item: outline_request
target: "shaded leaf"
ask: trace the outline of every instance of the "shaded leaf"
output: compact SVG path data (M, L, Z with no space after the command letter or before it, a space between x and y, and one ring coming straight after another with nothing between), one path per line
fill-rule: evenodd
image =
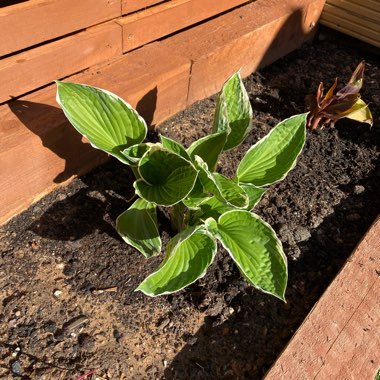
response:
M121 214L119 216L116 221L116 228L122 239L138 250L146 257L150 257L160 252L161 250L161 241L158 229L156 210L156 206L142 199L139 199L134 202L130 208Z
M204 137L194 142L187 150L188 153L193 160L197 156L201 157L207 164L210 170L214 170L218 160L219 155L222 151L226 141L227 136L227 132L225 130L224 132L216 133Z
M132 146L122 151L121 152L121 153L126 161L130 166L137 166L139 162L142 157L154 144L150 143L141 143Z

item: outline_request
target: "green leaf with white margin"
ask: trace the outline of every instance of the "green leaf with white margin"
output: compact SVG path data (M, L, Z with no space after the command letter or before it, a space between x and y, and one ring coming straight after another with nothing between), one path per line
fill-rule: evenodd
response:
M202 185L200 181L199 177L198 177L193 188L193 189L189 195L182 201L185 206L191 209L197 209L200 203L210 198L209 194L205 193Z
M156 296L176 292L193 283L204 276L216 253L216 242L206 229L202 226L198 226L188 228L177 235L168 243L166 256L164 260L157 271L153 273L142 282L137 289L149 296Z
M75 129L88 139L93 147L100 149L114 156L124 163L128 163L120 152L130 146L140 143L145 139L147 132L147 127L144 120L133 107L119 97L108 91L86 85L57 81L57 96L56 100L63 110L66 116Z
M297 158L301 152L305 142L306 134L306 121L307 113L296 115L284 120L271 130L272 131L249 149L238 166L237 173L238 183L249 183L258 186L265 186L283 179L291 169L295 166Z
M180 156L189 161L191 160L189 155L184 147L179 143L169 138L162 135L160 135L161 142L163 147L168 150L179 155Z
M122 151L121 152L124 158L130 166L137 166L139 162L142 157L151 147L155 145L156 144L150 143L141 143L132 146Z
M152 202L159 205L170 206L179 202L186 198L193 188L197 177L197 172L192 163L188 161L176 154L159 146L153 146L141 159L138 166L138 171L141 178L134 182L134 186L137 194L148 202Z
M121 214L119 216L116 221L116 227L123 240L141 252L144 256L148 258L160 252L161 250L161 241L158 228L156 209L155 205L142 199L139 199L134 202L130 208Z
M187 152L193 160L196 155L202 158L207 164L209 169L214 170L218 160L219 155L222 151L226 141L227 136L227 132L223 130L223 132L212 134L204 137L198 140L191 144L187 151Z
M229 253L245 277L257 288L265 292L273 295L285 301L285 293L287 282L287 259L283 252L282 245L272 228L265 222L256 215L247 211L235 210L227 212L220 216L217 222L211 218L206 221L206 225L211 233L218 238L224 247Z
M251 184L247 184L241 183L240 185L246 193L247 194L249 199L249 203L246 209L248 210L252 210L258 203L261 199L266 190L265 188L260 188L255 186Z
M229 132L224 150L229 150L241 144L252 128L252 121L253 113L247 92L241 79L240 72L237 72L229 78L223 86L217 102L216 110L214 119L213 132L218 132L225 131L226 129L225 113L227 113L227 117Z
M249 199L245 192L238 184L231 180L218 173L212 173L208 170L207 165L199 156L195 156L195 165L199 171L198 175L201 183L206 191L211 193L219 200L232 206L239 208L247 208Z
M207 218L212 218L216 220L224 213L228 211L235 210L236 208L218 200L215 196L211 198L207 198L200 204L198 208L191 216L190 224L193 225L198 224L201 222L203 223Z

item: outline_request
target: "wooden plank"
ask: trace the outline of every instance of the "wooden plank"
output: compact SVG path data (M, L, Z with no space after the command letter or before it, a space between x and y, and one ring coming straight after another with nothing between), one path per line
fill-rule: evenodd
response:
M135 12L160 3L164 2L166 0L122 0L122 14L124 15Z
M377 219L353 253L349 260L310 313L285 350L265 377L266 380L283 379L295 380L306 379L374 379L380 362L380 299L380 277L378 273L380 266L380 216Z
M379 40L376 40L369 37L365 35L358 33L351 28L347 28L340 25L337 25L337 23L333 21L328 21L325 17L322 21L321 19L321 24L325 25L326 26L353 37L357 39L370 44L376 47L380 48L380 44Z
M343 9L332 5L326 4L323 11L322 19L326 18L327 14L330 19L334 19L339 26L341 20L345 20L351 23L356 26L356 25L366 29L371 29L370 33L375 32L378 36L380 41L380 13L372 11L370 12L364 9L363 13L357 13L350 9Z
M221 0L217 1L211 0L173 0L137 13L124 17L118 21L123 28L123 51L126 52L163 37L176 31L180 30L232 8L247 2L247 0Z
M99 23L112 19L121 15L121 0L32 0L0 9L0 56L8 54L48 40L56 38Z
M341 7L345 7L344 3L349 3L353 5L358 5L362 7L365 7L369 12L372 10L379 12L380 12L380 2L377 0L327 0L326 3L336 5Z
M247 76L258 68L268 64L297 48L304 42L312 37L315 31L314 27L317 23L324 4L324 0L289 0L285 2L281 0L258 0L254 2L193 28L162 42L165 46L176 51L179 56L187 57L193 62L191 80L189 88L188 105L218 92L226 79L234 72L240 69L243 76Z
M362 15L363 17L368 18L372 20L379 20L380 8L380 2L377 3L377 10L371 8L372 4L367 5L365 1L358 3L352 0L327 0L325 6L324 11L329 7L335 7L340 9L349 13L354 13L358 15Z
M11 56L0 61L0 102L4 102L12 98L18 96L54 81L90 67L101 62L103 62L122 54L122 40L121 27L113 22L93 27L85 31L33 49Z
M333 26L334 29L340 31L346 31L346 34L350 35L355 36L360 39L367 38L373 41L375 46L380 46L380 33L377 31L368 28L355 22L350 21L342 18L341 17L337 17L326 12L321 19L321 23L325 25L327 23Z
M74 175L80 175L104 161L106 156L99 151L82 142L81 136L70 126L55 101L55 84L44 89L8 103L0 107L0 184L0 224L24 209L47 192ZM126 55L109 64L95 67L87 72L75 75L68 80L85 83L109 90L119 95L136 107L149 123L159 123L185 107L190 69L188 60L173 56L166 50L154 43L146 47Z

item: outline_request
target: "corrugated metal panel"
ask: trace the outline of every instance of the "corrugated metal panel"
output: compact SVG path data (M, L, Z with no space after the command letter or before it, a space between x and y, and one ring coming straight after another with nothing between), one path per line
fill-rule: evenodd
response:
M377 47L380 47L380 0L327 0L320 20L321 24L322 24L371 44Z

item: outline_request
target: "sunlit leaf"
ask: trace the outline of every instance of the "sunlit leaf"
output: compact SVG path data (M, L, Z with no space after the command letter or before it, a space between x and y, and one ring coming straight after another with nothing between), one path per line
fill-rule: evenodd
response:
M197 177L197 172L192 164L180 156L172 152L158 146L154 146L148 151L144 155L139 162L138 170L141 178L134 182L134 186L138 195L146 201L161 205L170 206L175 204L186 198L193 188Z
M249 149L238 166L237 172L237 176L239 183L248 183L257 186L264 186L271 184L284 178L289 171L295 166L298 155L301 153L305 141L306 133L306 118L307 114L296 115L284 120L271 130L271 132Z
M162 135L160 135L161 142L163 147L168 150L172 152L177 154L187 160L190 160L190 157L183 146L177 142L169 138Z
M201 183L206 191L214 195L220 201L239 208L244 208L248 206L248 197L244 190L236 183L229 179L218 173L213 173L208 170L207 165L200 157L196 156L195 160L196 166L199 171L198 175Z
M223 149L228 150L240 145L252 128L252 109L247 92L241 79L240 73L238 72L230 77L223 86L217 102L213 128L213 132L219 132L228 131L228 137Z
M264 193L265 193L266 189L264 188L257 187L251 184L246 184L242 183L240 185L248 196L249 200L249 203L247 207L247 210L252 210L260 200Z
M216 243L210 234L205 230L203 226L197 226L188 228L177 235L168 243L166 256L163 262L157 271L153 273L142 282L137 289L150 296L155 296L172 293L180 290L196 281L205 275L207 269L212 262L216 252Z
M361 122L370 124L372 127L373 123L373 118L370 110L368 106L362 99L358 99L347 115L345 115L346 118Z
M229 253L245 277L257 288L265 292L273 295L285 301L285 293L287 282L287 259L283 252L282 246L273 229L256 215L247 211L237 210L224 213L217 222L211 218L206 221L206 224L211 233L218 238L224 247Z
M58 81L57 84L57 101L62 108L66 116L73 126L84 136L90 141L91 145L108 153L114 156L123 162L129 164L121 153L126 148L139 143L145 139L147 132L147 127L143 118L127 103L119 97L105 90L85 85Z

